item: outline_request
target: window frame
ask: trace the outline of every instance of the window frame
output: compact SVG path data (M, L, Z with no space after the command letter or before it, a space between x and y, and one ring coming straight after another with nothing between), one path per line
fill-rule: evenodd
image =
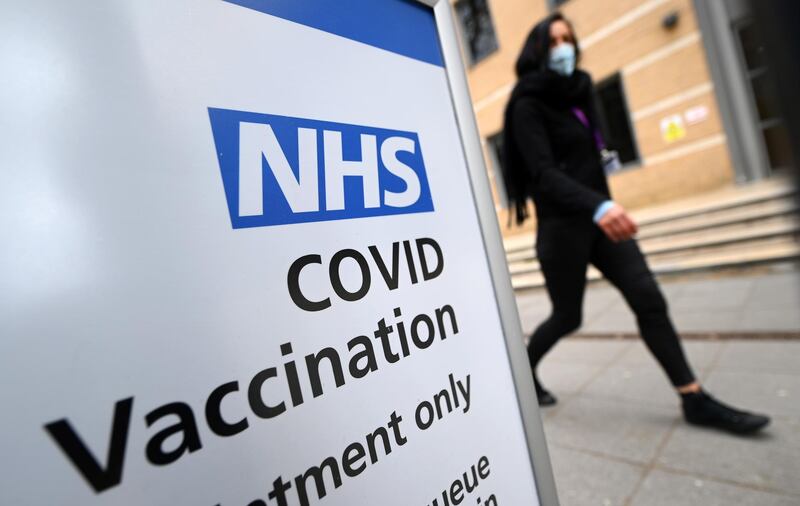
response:
M473 55L472 45L457 9L457 5L462 2L471 3L476 0L456 0L452 2L453 16L458 28L459 38L461 44L463 57L467 64L467 67L471 69L500 51L500 44L492 12L491 4L491 0L482 0L486 6L486 12L489 18L491 25L491 31L494 42L494 48L489 52L479 58Z
M564 4L568 3L571 0L547 0L548 8L549 6L550 11L556 11L561 8Z
M643 158L639 145L628 99L627 92L623 75L621 71L616 71L595 82L594 88L594 99L599 121L601 122L600 129L605 139L607 133L603 130L608 130L605 108L601 108L600 93L600 89L604 86L614 81L618 82L627 125L634 155L633 159L623 163L620 169L615 174L620 172L643 167Z

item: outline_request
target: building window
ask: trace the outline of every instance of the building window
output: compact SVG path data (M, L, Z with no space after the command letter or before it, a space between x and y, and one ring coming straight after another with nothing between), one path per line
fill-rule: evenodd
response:
M623 164L639 161L638 152L632 130L629 113L620 74L616 74L596 84L596 99L601 131L608 148L617 151Z
M498 45L488 5L488 0L458 0L454 6L457 17L460 22L463 38L468 46L468 55L472 66L487 57L498 49Z
M569 0L548 0L550 6L552 10L556 9L568 1Z
M752 97L757 118L757 126L763 138L769 165L772 171L791 167L792 163L791 144L790 137L783 118L778 98L777 86L774 72L769 68L766 56L766 49L763 37L753 19L746 18L733 26L738 39L740 54Z
M508 200L503 178L502 173L502 165L503 135L502 131L488 138L487 137L489 164L489 178L496 192L497 201L503 209L508 208Z

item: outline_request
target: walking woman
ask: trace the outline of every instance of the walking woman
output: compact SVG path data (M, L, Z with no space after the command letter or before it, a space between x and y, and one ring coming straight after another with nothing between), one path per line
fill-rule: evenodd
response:
M768 417L737 410L714 399L701 388L686 359L677 334L669 317L665 300L635 240L637 226L625 210L611 199L605 171L619 163L604 147L593 103L593 85L589 75L576 67L581 55L571 23L557 12L536 25L527 40L516 64L517 82L506 109L504 129L504 179L518 224L527 218L527 198L534 199L537 219L536 250L552 305L552 315L533 332L528 348L539 405L553 405L557 400L539 382L535 372L538 363L557 341L580 326L587 267L591 263L620 291L635 314L641 335L682 399L683 414L687 422L742 433L755 432L769 423Z

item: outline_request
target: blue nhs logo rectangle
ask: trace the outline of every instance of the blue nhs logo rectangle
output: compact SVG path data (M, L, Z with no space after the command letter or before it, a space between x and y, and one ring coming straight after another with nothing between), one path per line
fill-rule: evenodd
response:
M209 115L233 229L254 227L434 211L433 204L418 137L416 133L266 114L209 108Z

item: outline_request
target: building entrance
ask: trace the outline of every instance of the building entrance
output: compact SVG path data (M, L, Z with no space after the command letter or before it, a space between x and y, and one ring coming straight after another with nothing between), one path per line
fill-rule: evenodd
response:
M788 134L780 107L775 81L777 69L770 68L763 35L756 24L748 0L725 0L717 2L706 2L701 0L695 2L709 57L709 61L725 122L738 179L742 181L762 179L791 166L791 148Z

